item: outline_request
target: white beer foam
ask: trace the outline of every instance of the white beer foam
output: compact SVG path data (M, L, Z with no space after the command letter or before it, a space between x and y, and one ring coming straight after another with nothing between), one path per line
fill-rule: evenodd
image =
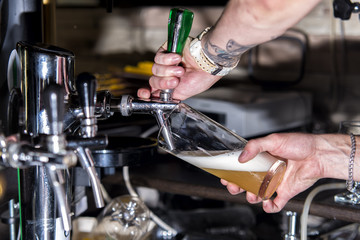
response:
M237 160L242 151L235 151L218 154L210 152L205 156L205 153L200 151L192 152L182 152L176 156L187 162L200 168L220 169L224 170L239 171L266 172L267 172L274 163L272 159L273 157L265 153L260 153L253 159L245 163L241 163ZM269 157L271 158L269 161Z

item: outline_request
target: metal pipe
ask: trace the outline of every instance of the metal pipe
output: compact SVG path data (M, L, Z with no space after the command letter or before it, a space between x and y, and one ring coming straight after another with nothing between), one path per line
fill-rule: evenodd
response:
M9 202L9 211L10 225L9 229L10 233L10 240L15 240L16 238L16 233L15 216L15 208L14 199L11 199Z
M299 239L298 235L296 231L297 213L295 212L288 211L287 210L286 215L288 218L288 233L284 236L284 240L297 240Z

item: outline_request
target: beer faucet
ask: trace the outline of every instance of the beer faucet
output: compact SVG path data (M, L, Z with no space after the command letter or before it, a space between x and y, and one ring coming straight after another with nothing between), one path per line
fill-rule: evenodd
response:
M124 116L129 116L133 113L149 113L154 115L161 130L161 133L171 150L174 146L167 118L169 113L181 102L172 98L173 89L161 90L159 98L153 97L150 99L136 99L128 95L123 95L121 99L113 98L109 91L95 92L96 86L95 77L88 73L82 73L77 77L76 84L79 98L73 101L81 103L83 111L79 111L75 107L71 107L65 115L66 127L70 126L75 119L79 118L83 114L81 122L81 135L85 138L95 135L96 130L96 117L105 119L111 117L115 112L119 112ZM173 8L170 12L168 24L168 45L167 50L170 52L181 54L185 45L190 32L193 19L193 13L188 10L180 8ZM88 100L94 98L96 99L94 103ZM78 86L78 82L82 82L82 86Z
M149 113L155 116L161 131L162 136L167 143L170 149L174 148L173 140L171 137L171 131L167 120L168 114L175 110L176 106L181 102L172 98L173 89L161 90L159 98L143 99L136 99L128 95L123 95L120 100L118 99L111 98L111 95L103 93L101 95L101 100L97 104L98 115L107 116L114 112L119 112L124 116L129 116L133 113ZM186 41L189 35L193 19L193 13L189 10L178 8L173 8L170 12L168 24L168 45L167 50L170 52L181 54L186 43Z
M63 133L64 100L64 94L63 90L61 86L57 84L51 84L45 88L43 96L44 98L44 104L45 110L48 116L49 124L49 133L46 138L47 147L48 151L55 154L60 153L66 153L66 141L65 136ZM47 174L48 174L57 202L58 210L60 214L63 225L64 232L69 234L71 229L71 220L70 211L69 207L70 203L68 198L65 192L63 185L65 181L63 170L68 171L69 166L65 166L65 167L50 163L46 165Z
M45 110L48 116L49 122L49 133L41 136L46 144L34 146L32 143L21 140L19 135L13 135L7 138L0 134L0 147L1 165L8 167L24 169L33 166L44 166L50 181L49 182L54 192L63 226L64 234L69 235L71 228L71 216L69 206L63 184L65 182L62 171L66 171L71 167L76 166L77 158L73 151L66 150L66 144L65 137L62 133L62 119L64 106L64 94L61 87L56 84L51 84L44 90L43 97Z
M178 100L165 101L161 99L153 98L148 100L146 99L136 99L131 96L127 95L123 95L119 104L114 98L111 102L111 109L116 112L120 111L121 115L125 116L129 116L134 113L149 113L154 115L161 130L161 133L167 143L173 148L173 143L167 121L167 114L175 109L179 102Z
M80 131L81 137L86 139L90 139L95 137L97 132L97 127L95 113L96 91L96 78L92 75L88 73L81 73L77 78L75 83L78 92L79 102L81 106L83 113L81 120ZM79 159L80 163L82 167L87 173L89 177L91 184L95 201L96 207L100 208L104 207L104 201L101 190L101 184L95 168L94 161L89 147L81 145L77 145L74 149Z
M169 52L176 53L182 55L183 49L185 45L190 32L193 19L193 13L189 10L178 8L173 8L170 12L168 24L168 44L167 49ZM163 136L165 141L168 145L170 150L175 149L173 141L171 137L171 131L167 119L167 113L160 109L155 109L154 113L161 130ZM166 89L160 91L160 101L167 103L174 103L172 97L173 89Z
M33 166L43 166L47 164L52 164L63 168L68 167L74 166L76 163L76 157L72 151L67 151L63 153L54 153L50 152L45 149L32 146L32 144L25 141L21 141L19 135L14 135L6 137L0 132L0 165L6 167L16 168L23 169Z
M78 75L75 82L76 87L78 94L79 101L83 114L81 118L80 133L82 137L87 138L95 137L97 130L97 121L95 115L96 90L96 78L90 74L85 72Z

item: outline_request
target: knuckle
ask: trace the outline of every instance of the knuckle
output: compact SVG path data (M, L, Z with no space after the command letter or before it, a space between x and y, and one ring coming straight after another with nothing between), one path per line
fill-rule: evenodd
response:
M156 75L158 74L158 69L157 64L153 64L152 68L152 72L155 76Z

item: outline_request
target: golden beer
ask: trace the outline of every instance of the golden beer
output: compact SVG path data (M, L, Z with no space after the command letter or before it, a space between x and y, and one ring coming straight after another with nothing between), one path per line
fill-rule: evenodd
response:
M278 160L266 153L261 153L253 159L246 163L242 163L238 162L238 157L242 151L214 152L196 151L194 152L182 152L176 156L218 177L226 180L237 185L247 191L251 192L264 199L270 198L280 183L286 170L286 166L285 162Z
M161 126L158 137L159 147L171 154L218 177L226 180L237 185L243 189L253 193L263 199L267 199L271 197L280 183L286 170L286 162L277 159L265 152L259 154L253 159L245 163L239 163L238 158L248 141L225 127L187 105L183 103L179 103L173 111L166 115L165 123Z

